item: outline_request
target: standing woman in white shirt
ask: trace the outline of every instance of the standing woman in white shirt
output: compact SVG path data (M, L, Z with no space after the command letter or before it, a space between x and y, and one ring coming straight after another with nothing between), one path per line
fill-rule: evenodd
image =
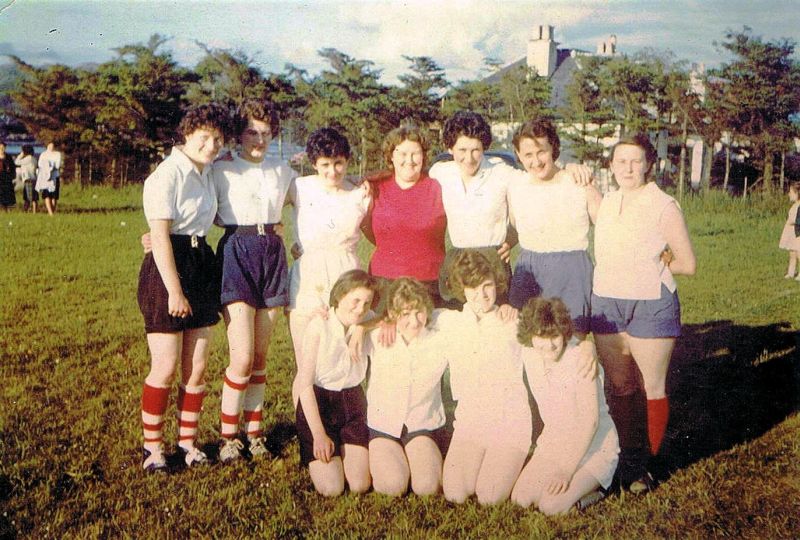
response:
M676 201L647 179L657 157L656 151L645 134L638 134L621 140L612 149L611 170L620 189L605 196L599 208L595 232L595 267L592 300L592 327L599 355L606 374L606 393L611 413L619 433L621 450L618 475L622 485L637 494L653 489L655 483L647 468L648 457L657 455L667 426L669 408L666 392L666 376L672 352L681 329L680 308L674 275L694 275L696 260L683 215ZM665 248L670 255L664 256Z
M593 185L581 186L575 184L571 175L556 165L560 150L560 139L551 120L542 118L525 122L514 134L513 143L518 157L528 173L527 177L511 183L508 192L510 219L518 233L521 249L510 285L509 303L520 310L528 299L536 296L561 298L567 305L572 317L574 330L581 340L589 333L592 280L592 264L587 251L589 243L589 229L595 218L602 196Z
M143 196L144 211L150 228L152 251L145 256L139 275L138 302L144 319L152 365L144 383L141 406L144 440L143 468L147 471L162 471L166 469L162 430L173 377L180 366L180 385L177 402L179 433L178 445L187 467L208 462L205 454L194 445L202 402L205 393L204 374L210 348L211 328L219 319L218 285L214 254L205 237L213 222L217 207L216 193L209 173L211 164L222 146L226 115L223 109L213 104L190 108L177 129L186 142L173 148L172 152L145 181Z
M48 214L52 216L56 210L60 192L60 173L63 163L62 152L55 150L55 142L49 142L45 150L40 156L38 160L38 174L36 184L36 190L40 192L45 204Z
M221 462L227 462L240 458L244 445L238 437L240 420L243 414L249 454L253 457L267 454L261 423L266 382L266 358L272 333L279 313L289 300L289 283L286 255L282 238L275 233L275 227L281 220L282 209L294 174L289 165L279 159L266 156L269 144L279 130L279 118L272 103L258 100L246 100L237 111L234 128L242 147L232 160L218 160L212 168L218 199L218 222L226 231L216 250L221 276L221 303L227 328L230 362L224 377L221 401Z

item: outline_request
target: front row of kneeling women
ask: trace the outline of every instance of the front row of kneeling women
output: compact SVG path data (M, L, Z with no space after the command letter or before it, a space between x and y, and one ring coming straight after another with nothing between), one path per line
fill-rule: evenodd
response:
M524 507L533 504L546 513L565 513L583 496L610 485L617 463L620 444L604 398L601 375L595 378L592 350L577 345L569 313L561 299L530 299L516 321L496 305L496 296L508 287L502 266L476 250L464 250L455 257L449 270L449 287L464 304L463 311L435 310L423 283L404 277L391 283L385 293L386 317L396 330L396 339L390 345L378 338L378 330L371 331L365 339L364 359L350 359L347 341L368 318L379 287L376 279L357 269L341 275L330 295L331 315L312 320L304 338L294 387L301 457L318 492L330 496L342 494L346 483L353 492L365 492L372 484L376 492L401 496L410 487L417 495L432 495L442 489L447 500L459 503L474 494L481 504L494 504L510 498ZM527 465L532 435L531 410L522 372L526 374L545 425ZM451 441L441 394L441 379L448 367L453 398L456 403ZM366 397L361 385L368 373Z

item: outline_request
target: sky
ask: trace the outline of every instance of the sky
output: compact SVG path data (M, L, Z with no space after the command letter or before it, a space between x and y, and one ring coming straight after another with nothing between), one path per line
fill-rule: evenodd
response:
M554 26L556 41L563 47L595 51L597 43L612 34L617 36L618 50L629 55L645 47L671 51L678 58L712 67L728 59L714 42L722 42L726 29L740 30L747 24L754 34L769 40L788 38L800 42L800 5L799 1L703 0L648 1L596 0L549 1L483 0L372 1L310 0L251 1L237 0L0 0L0 63L11 53L34 65L60 63L74 66L90 62L104 62L115 57L114 48L128 44L145 43L154 32L171 38L165 46L179 63L192 68L204 54L197 42L216 48L242 50L265 72L282 72L288 62L315 74L327 67L316 51L330 46L358 59L372 61L382 72L383 83L396 84L397 76L408 71L405 56L430 56L444 69L450 82L480 77L487 56L507 64L522 58L534 27L544 23Z

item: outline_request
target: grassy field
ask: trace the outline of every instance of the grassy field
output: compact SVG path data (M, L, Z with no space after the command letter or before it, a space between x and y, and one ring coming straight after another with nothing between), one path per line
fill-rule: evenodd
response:
M719 194L683 201L699 262L698 275L679 282L685 331L675 355L669 379L673 410L665 444L673 474L659 489L643 498L616 495L579 514L551 519L507 504L485 509L472 502L456 507L440 497L421 499L410 495L396 501L373 493L327 501L316 495L306 475L299 470L290 391L294 363L284 320L272 344L265 414L272 458L175 472L167 476L145 476L140 469L139 393L148 368L148 357L135 292L141 253L138 239L146 226L140 207L140 187L79 189L69 185L64 188L60 215L0 214L0 382L0 537L402 537L407 538L714 537L797 538L800 534L800 364L797 353L800 324L800 283L783 279L787 255L776 247L788 206L783 199L730 200ZM199 438L211 455L216 453L219 398L227 351L222 324L216 331ZM174 403L164 432L174 441Z

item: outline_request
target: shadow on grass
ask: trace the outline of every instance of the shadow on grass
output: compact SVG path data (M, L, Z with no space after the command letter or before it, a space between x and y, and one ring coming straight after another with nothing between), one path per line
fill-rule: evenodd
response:
M723 320L694 325L685 325L674 352L668 379L671 412L662 453L670 470L681 468L742 442L758 437L800 408L800 336L785 323L762 326L744 326Z
M72 206L62 205L64 206L59 206L58 213L75 214L103 214L125 212L141 212L142 210L141 206L125 205L127 206L112 206L94 207L90 208L84 207Z

